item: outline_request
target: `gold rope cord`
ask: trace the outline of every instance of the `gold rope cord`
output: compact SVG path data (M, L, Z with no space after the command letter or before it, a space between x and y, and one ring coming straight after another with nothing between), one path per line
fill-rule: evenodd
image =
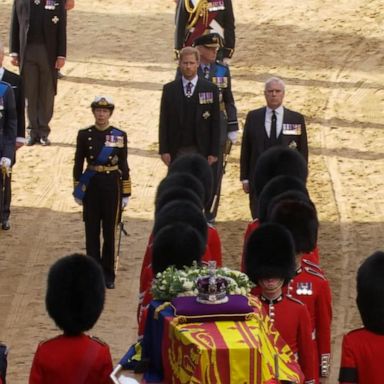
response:
M189 29L195 26L200 16L202 16L204 25L207 25L208 19L208 11L209 7L208 4L208 0L198 0L195 6L193 7L190 6L190 0L184 0L185 6L186 9L189 14L188 24L185 28Z

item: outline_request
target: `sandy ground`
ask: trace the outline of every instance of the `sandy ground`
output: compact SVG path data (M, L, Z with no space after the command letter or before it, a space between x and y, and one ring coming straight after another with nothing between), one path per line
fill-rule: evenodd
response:
M52 147L24 147L18 151L18 161L14 169L14 191L11 232L0 232L0 339L10 346L8 379L11 384L26 384L35 348L39 341L58 333L45 311L44 300L47 269L56 259L71 252L85 250L80 208L74 203L71 195L74 146L77 130L93 122L89 105L95 94L112 94L117 106L112 122L128 132L129 140L129 156L133 185L133 195L124 219L130 236L123 238L117 289L108 292L105 310L93 332L109 343L115 363L135 339L136 329L135 314L138 286L138 273L153 217L153 203L156 186L166 172L157 154L157 132L159 105L162 85L174 77L175 64L172 59L174 4L172 0L139 1L135 0L79 0L69 15L69 49L64 80L60 80L54 118L52 122ZM237 48L232 64L233 88L242 127L247 111L262 105L263 80L272 75L280 75L287 83L286 105L306 114L309 127L310 157L309 190L318 210L321 222L319 245L322 263L333 289L334 314L332 334L333 353L331 383L337 383L341 338L344 332L361 324L355 306L355 272L362 259L378 249L383 249L384 227L382 222L384 209L383 171L384 167L384 79L383 2L379 0L355 0L259 1L234 0L237 29ZM238 267L243 233L249 218L247 197L243 194L238 180L240 147L236 146L232 152L224 182L222 202L217 225L222 241L225 264ZM7 46L11 7L11 0L0 0L0 36Z

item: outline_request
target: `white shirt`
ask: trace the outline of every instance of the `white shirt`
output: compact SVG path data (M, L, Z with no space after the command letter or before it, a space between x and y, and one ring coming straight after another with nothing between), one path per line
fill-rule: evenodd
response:
M192 84L191 96L192 95L193 95L198 80L198 76L196 75L193 79L189 80L185 79L182 75L182 80L184 92L184 95L186 95L186 88L188 83L191 82Z
M0 67L0 82L2 80L4 73L4 68L2 67Z
M276 122L276 135L278 138L282 131L284 109L282 105L280 105L276 110L275 108ZM272 117L272 112L273 110L267 106L266 108L265 123L265 129L268 136L270 138L271 129Z

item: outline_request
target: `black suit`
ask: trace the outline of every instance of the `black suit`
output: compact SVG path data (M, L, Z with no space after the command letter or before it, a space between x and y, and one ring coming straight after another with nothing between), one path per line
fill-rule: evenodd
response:
M240 180L248 180L250 184L250 203L253 216L255 211L252 208L255 198L253 188L254 175L256 163L259 157L265 150L269 148L269 138L266 132L265 125L266 107L249 112L246 119L242 141L240 163ZM295 148L302 154L306 161L308 161L308 150L306 126L304 116L297 112L284 108L283 119L283 129L278 138L279 145ZM289 131L284 129L284 126L288 126L292 124L300 125L301 130L301 134L289 134Z
M16 104L17 118L17 138L25 138L25 101L21 83L21 77L13 72L4 69L3 75L0 79L1 80L10 84L14 92L15 100ZM4 195L3 210L3 222L8 220L10 215L11 193L11 173L6 179ZM12 160L12 166L16 160L16 156L14 156Z
M159 135L159 154L170 153L172 162L175 159L179 151L183 146L182 138L185 127L190 126L193 130L194 145L198 153L206 157L219 155L220 123L219 95L217 86L206 80L202 79L198 79L191 101L194 108L194 114L187 122L185 106L185 98L183 86L181 79L177 79L164 85L161 102L160 112Z
M49 123L52 117L54 100L57 87L57 72L55 65L57 58L66 56L66 17L65 2L61 0L55 0L50 4L46 1L37 2L30 0L14 0L12 12L10 39L10 49L11 55L17 54L19 59L20 71L22 77L26 97L28 101L28 111L29 125L31 129L31 137L38 139L42 137L47 137L50 132Z

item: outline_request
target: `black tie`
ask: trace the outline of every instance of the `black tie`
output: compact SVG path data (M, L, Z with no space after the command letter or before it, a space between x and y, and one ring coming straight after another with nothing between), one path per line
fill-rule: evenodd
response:
M188 98L191 97L192 93L192 83L190 82L188 82L186 86L186 95Z
M203 70L204 74L204 78L207 79L209 79L209 74L210 70L209 66L204 66Z
M272 145L275 145L277 142L277 132L276 123L277 119L276 117L275 110L273 110L272 113L271 129L270 136L270 140Z

